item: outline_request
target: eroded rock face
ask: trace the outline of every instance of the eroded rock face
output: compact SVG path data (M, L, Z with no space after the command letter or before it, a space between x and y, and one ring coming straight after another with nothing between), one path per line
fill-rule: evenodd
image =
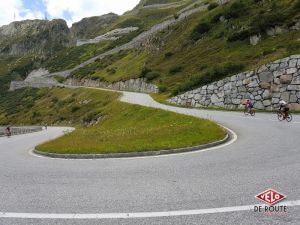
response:
M8 25L0 27L0 55L13 55L11 56L21 55L29 53L32 53L36 55L42 55L59 50L64 47L67 47L75 45L75 41L72 37L71 33L65 21L60 19L56 20L49 21L45 20L27 20L18 22L14 22Z
M138 27L129 27L125 28L121 28L115 29L111 31L106 33L106 34L98 36L97 37L93 39L83 40L77 40L77 46L80 46L86 44L91 44L100 42L105 41L111 40L113 41L118 39L122 36L135 31L139 29Z
M98 80L84 79L78 80L80 79L69 78L65 83L65 85L70 86L80 86L93 87L97 87L116 90L126 91L130 91L148 93L156 93L158 92L158 88L156 85L145 82L147 81L143 78L129 79L130 80L116 82L112 83L104 82Z
M85 18L78 22L73 24L71 28L71 31L74 36L77 40L84 39L92 39L96 37L98 33L102 31L107 27L116 21L119 17L118 15L113 13L111 13L104 15Z
M290 57L284 58L263 66L256 70L244 72L199 88L174 97L169 100L171 103L183 105L190 105L196 107L204 107L208 106L212 107L241 108L241 104L244 99L250 99L255 102L254 107L257 109L264 109L269 110L278 107L278 102L282 99L290 103L292 109L300 110L300 55L295 55Z

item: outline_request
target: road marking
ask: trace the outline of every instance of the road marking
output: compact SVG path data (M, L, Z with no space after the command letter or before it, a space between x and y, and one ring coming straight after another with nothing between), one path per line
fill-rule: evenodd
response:
M4 212L0 212L0 218L7 218L30 219L122 219L141 218L145 218L168 217L183 216L200 215L209 214L224 213L244 211L250 211L254 209L254 206L265 206L263 205L246 205L244 206L227 207L219 208L202 209L194 210L171 211L159 212L149 212L127 213L110 213L88 214L55 214L33 213L18 213ZM288 201L281 203L285 206L289 206L293 207L296 206L300 206L300 199L295 201Z

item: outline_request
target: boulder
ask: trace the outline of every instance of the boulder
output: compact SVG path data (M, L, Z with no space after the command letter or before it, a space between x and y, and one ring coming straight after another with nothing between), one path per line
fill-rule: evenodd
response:
M257 101L256 103L255 101L254 108L261 110L265 108L262 102L261 101Z
M263 104L265 107L271 106L271 101L269 100L265 100L264 99Z
M223 100L221 99L215 94L214 93L211 97L211 102L214 103L220 102Z
M288 85L287 90L290 91L300 91L300 85Z
M266 89L270 88L271 84L271 83L266 82L262 82L261 81L260 86L262 89Z
M250 44L254 46L258 44L261 39L261 35L260 34L258 35L252 35L250 38Z
M291 59L289 62L289 67L294 68L297 66L297 59Z
M293 103L297 103L298 99L296 95L290 95L290 101L289 102Z
M291 84L295 84L300 85L300 78L298 75L296 78L295 76L292 80Z
M261 100L263 98L259 95L256 95L254 99L257 100Z
M271 98L270 91L269 90L265 90L263 93L263 97L262 95L263 99L270 99Z
M280 98L272 98L272 104L278 104L280 100L278 99Z
M300 111L300 104L296 103L292 103L290 104L289 105L289 106L291 110Z
M297 68L290 68L286 70L286 74L293 74L297 72Z
M290 84L293 78L293 76L291 75L286 75L288 74L280 76L280 82L283 84Z
M282 75L286 74L286 70L284 69L278 69L280 70L276 70L273 72L273 76L276 78Z
M272 82L273 80L273 74L270 72L263 72L258 75L261 82Z
M290 94L289 92L284 92L282 93L281 94L281 99L287 102L289 102Z

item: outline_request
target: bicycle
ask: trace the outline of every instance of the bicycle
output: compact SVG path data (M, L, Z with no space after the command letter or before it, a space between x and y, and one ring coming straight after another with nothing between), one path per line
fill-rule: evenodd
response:
M291 122L292 121L292 117L291 113L288 112L288 114L286 118L285 117L284 112L280 110L278 110L277 113L278 120L281 121L286 120L287 122Z
M245 106L244 113L246 116L250 114L251 116L255 116L255 112L254 108L250 108L246 107Z

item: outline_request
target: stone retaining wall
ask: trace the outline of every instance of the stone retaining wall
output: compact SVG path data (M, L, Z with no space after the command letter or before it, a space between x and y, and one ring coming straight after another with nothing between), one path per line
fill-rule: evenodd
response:
M195 107L218 107L234 109L243 107L241 104L243 99L250 99L254 101L254 105L255 109L270 110L278 107L279 99L283 99L289 103L291 108L295 110L300 110L300 55L295 55L267 64L256 70L244 72L204 86L169 99L169 102L181 105L189 105Z
M79 79L70 78L63 84L70 86L80 86L93 87L97 87L116 90L127 91L141 92L148 93L156 93L158 92L158 88L156 85L152 84L146 82L146 79L142 78L131 79L129 80L112 83L102 82L98 80L83 79L79 80Z

